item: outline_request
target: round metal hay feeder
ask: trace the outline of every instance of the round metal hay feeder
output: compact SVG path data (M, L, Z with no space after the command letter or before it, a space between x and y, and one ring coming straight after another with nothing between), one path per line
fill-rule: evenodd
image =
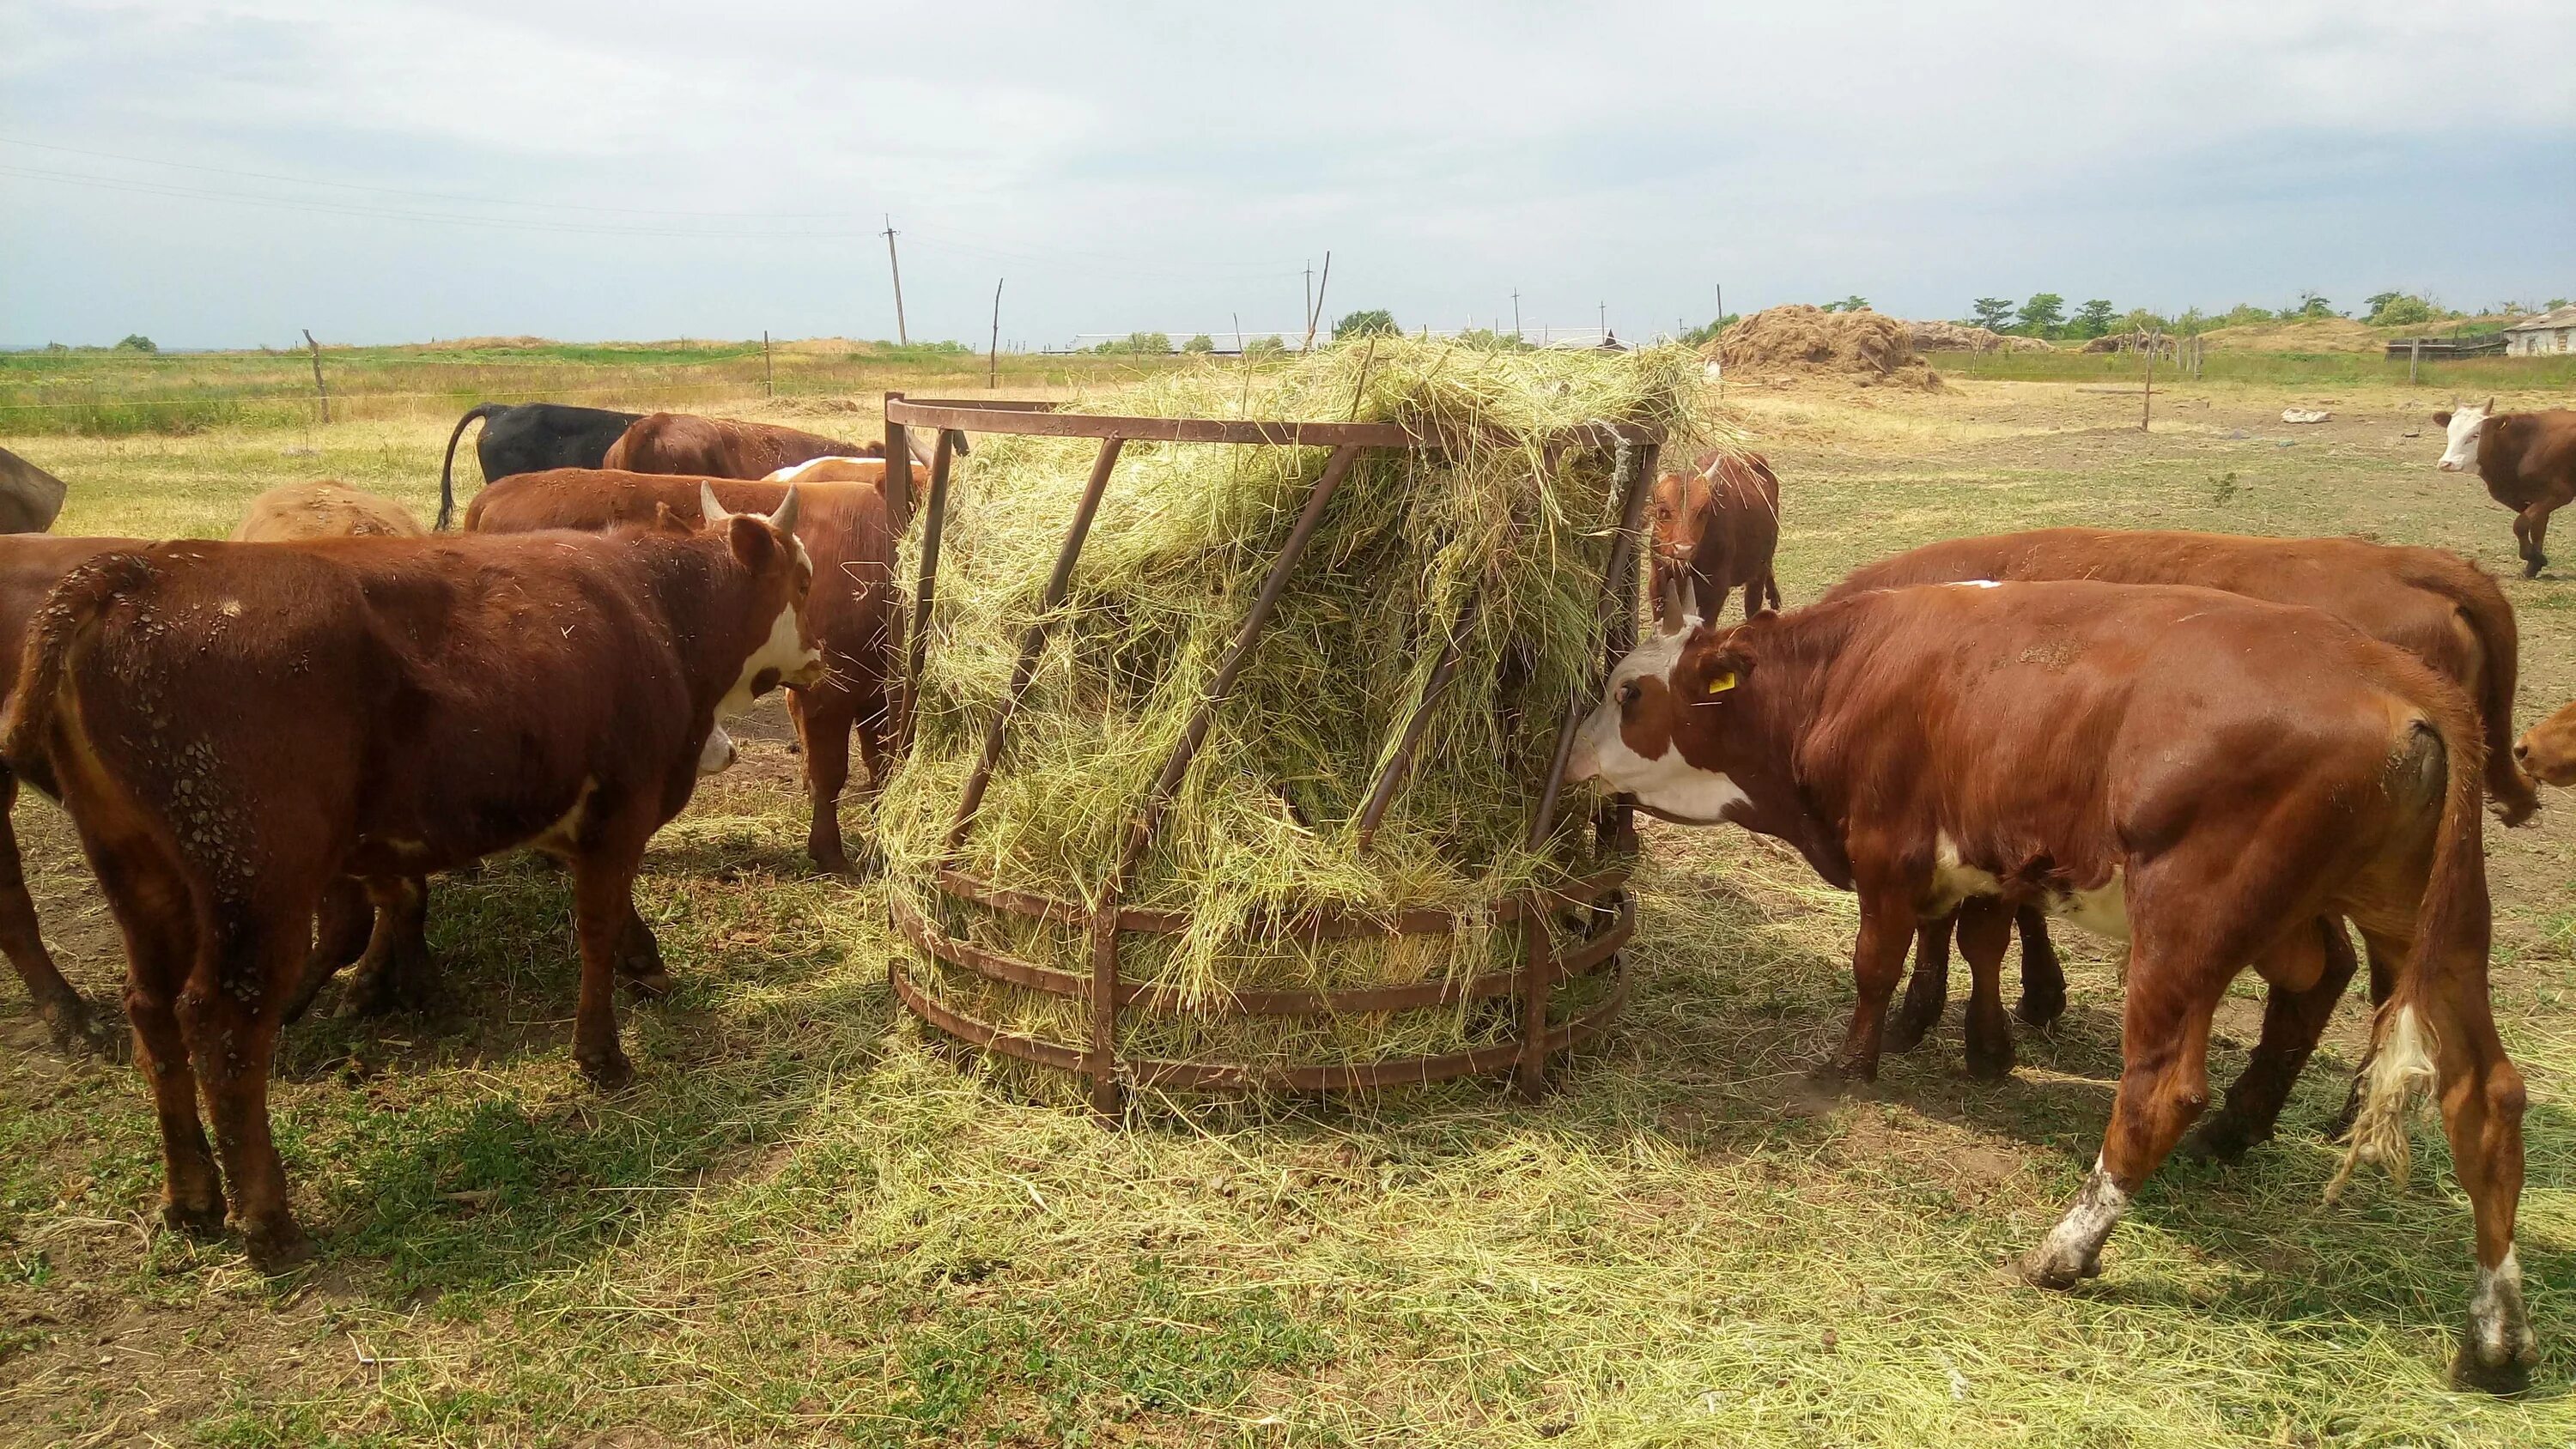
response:
M1089 972L1063 971L955 938L896 898L893 925L923 956L1002 984L1088 1003L1088 1041L1079 1048L1014 1032L944 1005L895 958L888 967L896 997L928 1026L981 1049L1083 1078L1095 1111L1117 1115L1129 1088L1313 1091L1354 1090L1508 1072L1525 1096L1544 1089L1549 1060L1600 1035L1626 999L1623 948L1635 929L1635 907L1623 888L1636 844L1631 810L1605 802L1595 816L1600 840L1620 863L1572 886L1495 901L1490 919L1521 932L1519 964L1463 978L1341 990L1240 989L1219 1002L1185 1000L1177 989L1120 976L1122 936L1187 932L1186 914L1125 906L1123 892L1335 493L1364 449L1439 450L1442 439L1417 437L1398 424L1212 420L1058 413L1049 402L913 400L886 394L885 488L891 522L900 534L913 515L911 428L934 429L913 610L905 645L902 744L908 748L933 609L951 463L970 432L1099 439L1097 456L1037 611L949 826L944 863L928 882L950 898L982 909L1082 929L1089 945ZM1122 447L1127 440L1332 448L1299 518L1159 776L1135 811L1097 906L998 887L955 866L1003 750L1010 724L1032 680ZM1511 1039L1454 1053L1347 1063L1275 1066L1121 1055L1121 1015L1186 1013L1201 1019L1332 1016L1456 1005L1510 997L1518 1007ZM1651 428L1594 423L1551 438L1548 453L1615 451L1620 519L1600 589L1606 667L1634 645L1638 532L1662 437ZM1278 936L1311 939L1447 935L1462 923L1449 911L1417 908L1386 915L1321 908L1271 923ZM1361 840L1371 836L1400 785L1464 642L1462 619L1358 819ZM1588 700L1568 698L1527 838L1533 846L1552 834L1576 726ZM1590 1008L1550 1025L1550 1008L1564 984L1609 972L1610 987ZM1569 926L1575 945L1558 948L1549 921Z

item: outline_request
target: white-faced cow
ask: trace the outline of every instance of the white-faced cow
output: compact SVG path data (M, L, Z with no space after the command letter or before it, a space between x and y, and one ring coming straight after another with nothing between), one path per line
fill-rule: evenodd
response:
M2477 471L2494 500L2515 512L2514 532L2526 577L2536 576L2546 564L2545 537L2551 513L2576 498L2576 410L2559 409L2526 413L2495 413L2492 397L2482 404L2435 412L2434 421L2446 429L2445 449L2437 465L2445 472Z
M1860 926L1852 961L1860 999L1831 1071L1865 1079L1876 1072L1883 1018L1917 924L1972 902L1990 920L2026 903L2130 942L2121 1075L2097 1166L2066 1217L2021 1263L2032 1283L2062 1289L2097 1271L2101 1248L2135 1194L2207 1104L2206 1060L2214 1012L2233 978L2251 965L2281 994L2325 990L2320 916L2348 917L2400 971L2380 1017L2352 1154L2404 1166L2406 1103L2434 1085L2475 1222L2477 1283L2456 1375L2486 1388L2518 1389L2536 1358L2514 1253L2525 1088L2496 1035L2488 997L2489 908L2480 835L2480 727L2468 699L2416 659L2322 613L2195 588L2054 582L1932 586L1872 592L1727 628L1675 627L1621 661L1575 743L1570 779L1598 778L1656 814L1689 824L1731 823L1790 842L1826 880L1859 893ZM2011 1048L1994 971L1980 971L1970 1014L1971 1054L2008 1063Z

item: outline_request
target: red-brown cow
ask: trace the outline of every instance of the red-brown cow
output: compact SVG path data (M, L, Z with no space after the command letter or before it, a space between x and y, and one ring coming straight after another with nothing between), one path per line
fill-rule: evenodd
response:
M783 467L826 456L882 456L883 444L851 444L780 426L665 412L649 414L632 424L609 449L600 466L602 470L757 480Z
M1772 566L1778 538L1779 496L1777 479L1761 454L1703 453L1691 473L1663 472L1652 492L1652 586L1659 618L1674 581L1685 581L1701 618L1716 619L1733 589L1742 586L1747 618L1764 606L1777 607L1782 600Z
M838 817L838 800L849 779L851 738L855 730L867 779L861 798L871 797L890 771L893 730L894 545L880 489L863 483L794 484L803 500L797 534L812 557L818 581L805 606L805 625L822 650L827 668L820 682L790 692L789 703L802 749L812 811L807 849L820 868L836 874L852 871ZM709 479L590 470L554 470L505 478L478 495L467 511L465 528L496 533L563 527L593 529L651 521L665 507L686 526L700 521L702 489L710 489L723 508L760 511L774 508L789 486L758 480Z
M1659 633L1620 664L1575 744L1570 778L1599 778L1667 819L1737 825L1789 841L1827 880L1859 892L1858 1004L1833 1069L1850 1078L1875 1074L1884 1014L1918 922L1975 900L1984 919L2029 902L2130 941L2121 1075L2100 1157L2072 1210L2022 1264L2031 1282L2062 1289L2097 1271L2100 1249L2128 1203L2207 1103L2206 1056L2216 1004L2250 962L2280 994L2325 990L2320 915L2346 915L2401 969L2380 1019L2352 1154L2404 1164L2406 1102L2435 1078L2458 1173L2475 1211L2478 1282L2456 1375L2487 1388L2519 1388L2535 1358L2512 1241L2522 1173L2523 1082L2498 1040L2488 1000L2489 909L2480 836L2480 728L2466 696L2413 658L2321 613L2202 589L2058 582L1939 586L1872 592L1736 626ZM2007 1064L2011 1047L1993 971L1985 970L1970 1011L1972 1053Z
M594 1083L612 1089L630 1080L611 997L637 869L650 836L688 803L716 716L775 683L812 678L821 662L797 621L811 571L792 534L793 496L777 518L742 517L704 538L643 533L332 540L285 545L178 542L103 554L69 572L34 623L0 745L13 768L59 791L125 938L137 1057L160 1116L167 1178L163 1218L176 1228L210 1230L223 1224L227 1187L253 1263L274 1270L309 1255L270 1134L265 1092L282 1012L304 966L314 910L333 879L354 875L377 889L526 843L570 861L582 968L573 1055ZM215 1120L221 1175L197 1117L200 1088Z
M2106 583L2199 585L2273 602L2319 608L2379 640L2412 653L2463 690L2478 708L2486 744L2486 788L2497 812L2508 825L2526 822L2540 803L2531 782L2515 764L2510 723L2518 670L2518 639L2513 610L2494 580L2465 560L2445 551L2344 539L2281 539L2189 532L2062 528L1938 542L1862 568L1826 594L1827 601L1874 589L1947 582L2088 579ZM2306 1056L2283 1045L2313 1035L2268 1015L2257 1065L2194 1138L2199 1147L2226 1158L2266 1139ZM1912 982L1887 1034L1890 1047L1909 1050L1938 1019L1945 1002L1949 920L1922 928ZM2036 1025L2054 1020L2065 1004L2065 983L2039 911L2021 910L2023 992L2018 1014ZM2337 922L2329 939L2333 970L2348 975L2353 965L2348 940ZM2374 1001L2385 996L2393 963L2373 960Z
M2475 467L2493 499L2517 513L2513 527L2526 578L2536 576L2547 561L2543 547L2550 514L2576 498L2576 410L2557 409L2527 413L2494 414L2492 397L2484 404L2434 412L2434 421L2446 429L2445 450L2437 465L2444 472L2460 472Z
M2576 702L2562 707L2524 733L2514 747L2515 756L2538 781L2557 787L2576 786Z

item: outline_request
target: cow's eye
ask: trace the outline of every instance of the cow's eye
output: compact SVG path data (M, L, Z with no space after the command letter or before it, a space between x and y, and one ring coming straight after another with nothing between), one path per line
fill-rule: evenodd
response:
M1623 707L1633 705L1640 696L1641 692L1639 684L1633 679L1619 685L1616 691L1616 698Z

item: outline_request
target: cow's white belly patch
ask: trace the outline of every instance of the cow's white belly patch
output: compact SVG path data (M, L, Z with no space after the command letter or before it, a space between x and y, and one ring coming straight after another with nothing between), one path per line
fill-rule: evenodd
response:
M2069 922L2094 934L2121 941L2130 940L2123 873L2116 866L2106 882L2098 887L2050 895L2038 903L2046 914ZM2001 880L1989 870L1964 862L1956 842L1944 832L1937 834L1929 915L1944 915L1966 899L2001 895Z

